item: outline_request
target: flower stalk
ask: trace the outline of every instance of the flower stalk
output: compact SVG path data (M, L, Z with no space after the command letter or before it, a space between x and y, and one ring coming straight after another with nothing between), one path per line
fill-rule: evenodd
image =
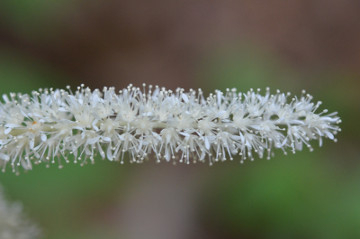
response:
M285 154L289 149L294 153L305 145L312 151L311 140L318 140L321 147L324 137L336 141L335 135L341 130L338 125L341 121L336 112L330 113L326 110L317 112L321 102L312 103L312 96L303 91L300 97L292 96L278 91L272 95L268 87L263 95L259 89L241 93L234 89L227 89L224 93L218 90L205 98L201 89L187 92L180 87L174 91L159 87L147 86L141 88L130 85L117 93L113 87L92 91L82 85L74 92L69 89L40 89L29 94L17 94L3 95L3 101L0 105L0 165L5 169L8 162L16 173L19 166L30 170L33 164L45 163L49 165L57 162L60 168L69 161L69 155L73 155L73 161L82 165L88 162L93 163L96 155L100 155L101 158L124 163L124 155L129 155L130 162L140 163L150 157L159 162L164 160L176 163L205 162L212 164L219 161L232 160L235 155L239 155L241 162L248 159L253 160L255 155L261 158L265 156L269 159L273 154L273 149L281 149Z

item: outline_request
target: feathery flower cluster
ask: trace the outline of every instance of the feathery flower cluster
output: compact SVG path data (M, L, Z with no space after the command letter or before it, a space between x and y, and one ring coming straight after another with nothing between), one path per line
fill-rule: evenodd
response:
M285 151L289 148L292 152L302 150L304 144L311 150L310 140L317 139L321 146L324 137L336 141L335 136L340 129L337 125L341 121L336 112L330 114L325 110L315 113L322 102L312 103L312 96L303 92L299 98L295 96L290 99L290 93L281 93L271 94L268 87L262 96L259 91L250 90L246 93L240 93L235 89L227 89L225 93L218 90L205 98L201 89L186 92L181 87L174 91L163 88L143 85L142 89L131 85L117 93L114 88L105 88L101 91L97 89L93 91L83 85L74 92L69 89L41 89L30 94L17 94L3 95L3 101L0 105L0 164L4 170L7 163L11 164L14 172L21 165L26 169L32 169L32 163L37 164L43 162L49 164L57 162L62 168L62 161L69 162L69 154L75 163L94 162L95 155L100 155L102 159L124 162L124 155L128 154L131 162L141 162L152 156L158 163L162 160L184 163L207 161L211 164L218 161L232 160L234 155L239 155L241 163L247 159L253 160L256 153L261 159L264 155L270 158L275 147Z
M40 231L37 227L24 217L22 210L22 205L18 203L10 203L5 200L2 194L2 191L0 187L0 239L38 239L40 235Z

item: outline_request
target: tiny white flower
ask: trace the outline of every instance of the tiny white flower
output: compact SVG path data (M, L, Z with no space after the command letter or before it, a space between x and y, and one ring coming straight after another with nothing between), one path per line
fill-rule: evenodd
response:
M211 164L218 161L232 160L235 155L239 155L241 163L247 159L253 160L254 156L271 158L274 148L278 148L285 152L289 149L293 152L306 146L312 151L310 140L318 140L321 147L324 137L336 141L335 136L340 129L338 125L341 121L336 112L328 114L326 110L316 113L321 103L312 103L312 96L303 92L300 97L290 97L290 93L284 94L279 91L272 95L268 87L264 95L260 94L260 90L240 93L233 89L227 89L225 93L218 90L205 98L201 89L187 92L180 88L173 91L158 87L149 86L147 90L130 85L116 94L114 87L105 88L101 91L97 89L93 91L82 86L75 91L58 89L41 89L30 94L16 94L4 95L0 108L0 163L5 171L6 164L10 164L16 173L19 165L31 170L33 164L43 163L49 164L57 162L61 168L63 161L69 162L68 155L73 155L75 163L94 162L94 157L99 154L101 158L123 163L125 155L130 156L130 162L142 162L148 158L154 158L158 163L162 160L184 163L207 161Z

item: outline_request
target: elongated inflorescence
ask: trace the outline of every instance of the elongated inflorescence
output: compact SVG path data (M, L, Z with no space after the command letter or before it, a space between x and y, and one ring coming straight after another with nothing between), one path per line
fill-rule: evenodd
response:
M43 162L49 164L57 162L60 168L63 161L68 162L70 158L76 163L94 162L95 155L107 160L124 162L124 155L129 155L130 162L142 162L148 158L154 158L158 163L162 160L184 163L207 161L211 164L218 161L232 160L234 155L239 155L241 163L247 159L253 160L255 155L270 158L275 147L285 152L289 149L293 152L302 149L304 144L311 150L310 140L317 139L322 146L323 137L336 141L334 136L341 129L336 125L341 122L336 113L316 112L322 102L312 103L312 97L303 91L300 97L290 97L290 93L281 93L271 94L269 89L262 95L259 90L251 90L246 93L240 93L233 89L227 89L225 93L218 90L205 98L201 89L187 92L180 88L173 91L151 86L140 88L131 85L116 93L114 88L105 88L101 91L97 89L92 91L82 85L76 91L57 89L41 89L30 94L16 94L4 95L0 108L0 165L5 169L7 163L11 164L14 171L21 165L26 169L31 169L32 165Z
M5 200L2 189L0 186L0 239L36 239L40 238L40 231L38 227L29 220L24 216L22 205L19 203L11 203Z

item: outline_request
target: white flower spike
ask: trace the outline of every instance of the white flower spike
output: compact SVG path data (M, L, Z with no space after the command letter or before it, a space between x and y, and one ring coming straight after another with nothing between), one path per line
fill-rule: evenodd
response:
M305 145L311 150L310 140L316 139L322 145L323 137L336 141L335 136L341 129L337 126L341 121L336 112L327 114L327 110L315 113L322 102L312 103L312 97L304 91L300 97L290 97L290 93L285 94L278 91L272 95L268 87L264 95L260 94L260 90L251 90L246 93L240 93L235 89L227 89L225 93L218 90L205 98L201 89L187 92L180 88L173 91L163 88L144 85L142 89L130 85L117 93L113 87L93 91L81 85L74 94L71 90L53 89L41 89L30 94L17 94L3 95L3 101L0 105L0 163L5 171L6 164L10 163L14 172L21 165L26 169L32 169L32 163L37 164L43 162L49 164L57 162L62 168L62 161L69 162L68 156L73 154L74 163L94 162L95 155L100 155L103 159L124 162L124 155L128 153L130 162L142 162L148 158L153 158L158 162L163 160L184 163L207 161L211 164L218 161L232 160L234 155L240 155L240 163L247 159L253 160L256 153L261 159L265 154L269 160L274 148L281 148L285 153L289 149L294 153Z
M22 205L18 203L10 203L5 200L2 194L2 189L0 186L0 239L36 239L40 238L40 231L37 226L27 219L23 213Z

